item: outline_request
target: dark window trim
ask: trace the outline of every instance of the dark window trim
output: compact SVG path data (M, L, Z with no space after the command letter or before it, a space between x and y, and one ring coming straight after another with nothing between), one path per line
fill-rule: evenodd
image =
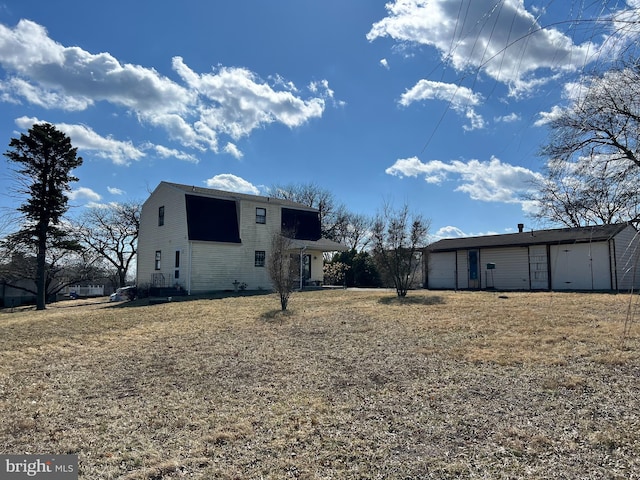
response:
M256 223L261 224L266 224L266 217L267 211L266 213L266 208L260 207L256 207ZM262 211L260 214L257 212Z
M161 270L161 250L157 250L156 252L155 250L155 270Z

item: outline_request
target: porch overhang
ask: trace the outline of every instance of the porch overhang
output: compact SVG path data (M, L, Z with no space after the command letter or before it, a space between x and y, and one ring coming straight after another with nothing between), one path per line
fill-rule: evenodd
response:
M337 242L325 238L321 238L318 240L305 240L291 239L291 250L309 250L325 252L344 251L348 251L349 247Z

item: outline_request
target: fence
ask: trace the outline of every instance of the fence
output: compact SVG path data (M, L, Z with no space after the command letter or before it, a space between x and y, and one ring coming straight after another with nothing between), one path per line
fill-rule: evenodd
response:
M65 295L76 295L80 297L89 297L104 296L104 285L74 285L72 286L66 286L62 293Z

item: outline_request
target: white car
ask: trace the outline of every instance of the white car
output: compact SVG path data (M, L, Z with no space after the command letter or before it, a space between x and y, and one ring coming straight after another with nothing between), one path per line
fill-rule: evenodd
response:
M133 300L136 294L136 287L132 286L127 286L125 287L121 287L116 290L116 292L112 293L109 298L110 302L120 301L124 301Z

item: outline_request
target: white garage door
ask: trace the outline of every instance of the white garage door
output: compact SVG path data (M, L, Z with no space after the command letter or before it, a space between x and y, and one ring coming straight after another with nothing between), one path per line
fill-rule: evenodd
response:
M609 252L607 243L600 243L563 245L556 245L550 247L552 289L557 290L606 290L611 289L611 283L609 263Z
M456 256L455 252L442 252L438 253L432 253L429 255L428 274L428 288L439 289L452 289L456 288Z

